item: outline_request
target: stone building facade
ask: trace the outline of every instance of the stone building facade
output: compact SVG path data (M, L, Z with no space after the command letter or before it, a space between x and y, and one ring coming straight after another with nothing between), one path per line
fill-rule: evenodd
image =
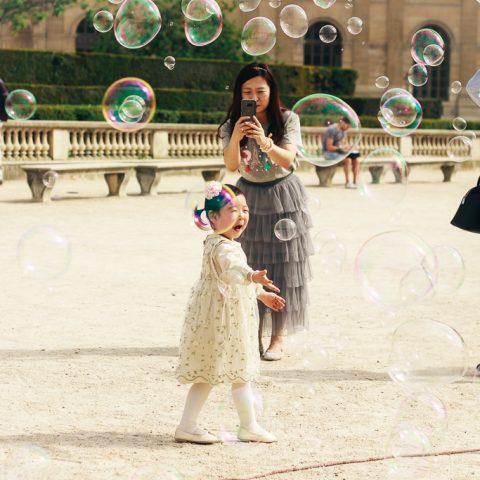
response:
M241 26L249 19L258 16L267 16L277 25L277 44L269 55L276 60L288 64L332 65L356 69L359 75L355 95L360 96L379 96L380 91L375 86L375 79L382 74L390 77L390 86L408 88L406 73L413 62L410 53L410 42L413 34L422 27L429 26L441 33L446 44L444 62L438 67L429 68L430 79L426 86L415 93L421 96L440 98L444 101L444 114L447 118L453 115L462 115L466 118L479 118L478 109L469 99L464 90L460 95L452 95L449 88L452 81L459 80L464 86L477 69L478 59L480 4L472 0L354 0L350 3L340 0L327 10L315 5L312 0L297 0L296 4L305 9L311 26L305 37L294 39L285 35L279 26L279 18L282 7L272 8L267 0L263 0L254 12L244 13L238 9L229 15L234 22ZM84 20L85 12L79 7L70 7L60 18L52 17L15 35L5 26L0 26L0 48L32 48L73 52L77 50L88 50L92 35L97 35ZM318 29L325 24L334 25L338 32L337 40L329 44L322 43L318 37ZM353 16L360 17L364 22L361 34L353 35L347 31L347 20Z

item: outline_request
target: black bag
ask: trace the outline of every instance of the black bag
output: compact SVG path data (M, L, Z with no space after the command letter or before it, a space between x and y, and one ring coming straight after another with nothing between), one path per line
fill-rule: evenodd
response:
M459 228L475 233L480 233L480 176L476 186L472 188L466 193L461 202L456 213L451 221L451 224Z

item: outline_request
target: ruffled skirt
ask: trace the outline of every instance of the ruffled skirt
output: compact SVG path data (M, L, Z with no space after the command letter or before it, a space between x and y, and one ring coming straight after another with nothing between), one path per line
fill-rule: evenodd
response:
M280 290L280 294L286 301L286 305L282 312L271 311L259 301L260 321L260 334L265 335L289 334L308 328L307 306L309 302L307 284L311 277L311 270L309 258L314 252L313 243L308 230L313 226L307 207L307 193L301 181L294 173L274 183L264 184L256 184L240 179L236 184L245 194L250 213L249 226L239 239L246 254L250 266L257 270L267 269L269 277ZM291 219L296 225L295 235L290 240L282 241L275 234L275 225L281 219Z

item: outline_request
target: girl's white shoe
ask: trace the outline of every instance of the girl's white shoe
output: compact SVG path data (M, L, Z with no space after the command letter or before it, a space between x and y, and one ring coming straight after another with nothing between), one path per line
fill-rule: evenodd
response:
M238 439L243 442L253 442L270 443L277 442L277 438L271 433L258 426L253 431L242 427L241 426L238 432Z
M219 443L221 440L214 435L204 430L198 428L192 433L186 432L179 429L181 428L177 428L175 432L174 438L176 442L185 443L208 444Z

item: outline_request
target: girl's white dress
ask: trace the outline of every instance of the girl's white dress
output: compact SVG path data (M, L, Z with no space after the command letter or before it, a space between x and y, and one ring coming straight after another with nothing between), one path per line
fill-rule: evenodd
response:
M258 327L259 316L256 296L264 289L248 280L248 274L253 270L248 266L246 257L239 242L231 240L217 234L211 234L205 239L201 274L200 278L192 289L188 303L181 337L179 359L176 376L180 383L241 383L253 380L259 372Z

